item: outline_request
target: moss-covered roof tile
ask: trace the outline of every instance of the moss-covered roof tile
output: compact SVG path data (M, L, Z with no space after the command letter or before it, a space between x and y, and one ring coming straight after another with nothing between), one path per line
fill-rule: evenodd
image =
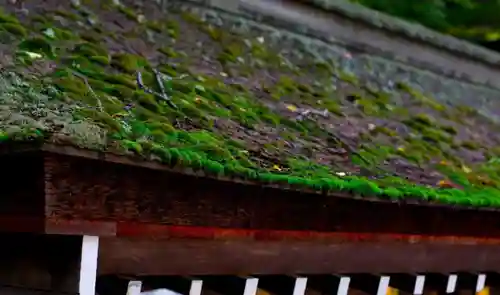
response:
M42 5L36 0L25 0L22 7L6 6L0 14L1 63L0 96L0 137L3 142L41 139L53 143L132 155L174 166L199 170L213 176L229 176L332 193L341 191L367 197L377 197L399 201L409 200L432 201L471 206L500 206L500 137L496 132L498 124L469 107L445 104L401 81L389 81L385 84L347 70L351 55L338 60L321 58L302 48L291 47L285 42L268 42L273 37L258 32L239 34L205 23L194 14L172 11L162 14L157 7L135 7L127 1L89 1L61 3L49 1Z

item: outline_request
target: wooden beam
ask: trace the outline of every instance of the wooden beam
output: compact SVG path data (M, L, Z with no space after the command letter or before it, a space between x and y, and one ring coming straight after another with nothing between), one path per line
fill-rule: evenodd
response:
M296 273L313 274L338 273L357 273L361 271L371 273L417 273L422 272L449 273L465 269L475 271L486 269L500 272L500 245L458 245L442 243L400 243L396 242L364 243L354 242L320 243L316 241L273 241L217 240L161 238L148 239L142 238L125 238L101 237L99 268L100 274L133 273L140 275L180 275L239 274L243 275ZM482 252L479 260L477 252Z
M500 212L486 209L453 207L435 203L424 204L410 201L396 202L390 200L359 198L342 193L327 195L309 189L299 190L293 187L283 187L278 184L268 185L263 183L214 178L195 173L189 175L174 171L135 166L130 163L106 162L97 157L93 159L47 152L44 156L45 212L52 220L61 220L70 216L85 216L84 221L91 222L106 220L117 221L117 235L137 234L138 228L128 221L133 220L142 223L198 227L203 226L216 228L262 230L265 235L267 229L301 232L301 238L307 239L307 231L321 233L341 230L352 233L398 234L416 237L420 236L439 237L452 240L461 237L471 237L485 240L500 239L500 229L493 225ZM123 202L112 196L127 196L127 202ZM219 208L216 218L210 213L212 208ZM82 190L81 187L95 187L99 190ZM290 213L299 218L285 218ZM359 221L359 215L364 216L364 222ZM132 194L140 188L143 193ZM108 161L109 155L103 154Z

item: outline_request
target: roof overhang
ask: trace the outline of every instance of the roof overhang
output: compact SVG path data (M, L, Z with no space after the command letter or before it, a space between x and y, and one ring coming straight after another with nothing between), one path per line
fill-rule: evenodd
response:
M101 273L128 273L135 271L143 274L174 273L284 273L385 272L500 271L500 230L497 211L427 204L405 203L350 197L344 194L330 195L299 191L237 180L210 178L199 174L128 157L67 147L42 144L4 147L0 156L4 167L1 179L4 196L0 200L0 230L10 232L30 232L46 234L95 235L101 236ZM129 253L140 253L135 258ZM170 263L163 263L168 258Z

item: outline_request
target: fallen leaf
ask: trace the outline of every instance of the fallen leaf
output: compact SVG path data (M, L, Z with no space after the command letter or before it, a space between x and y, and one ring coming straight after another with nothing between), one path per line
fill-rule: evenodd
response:
M446 179L444 180L440 180L437 184L439 187L444 188L454 188L459 187L450 181Z
M466 166L462 166L462 170L466 173L470 173L473 171L468 167Z
M286 108L291 111L293 112L297 112L298 108L296 106L292 105L287 105Z

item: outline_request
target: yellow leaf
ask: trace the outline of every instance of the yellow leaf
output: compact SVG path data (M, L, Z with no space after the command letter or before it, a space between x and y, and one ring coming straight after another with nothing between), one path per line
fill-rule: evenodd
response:
M118 118L127 116L128 114L124 112L119 112L121 113L116 113L111 116L114 118Z
M477 295L488 295L490 294L490 290L489 287L485 287L485 288L478 292Z
M468 167L466 166L462 166L462 170L466 173L470 173L473 171Z
M277 165L273 165L273 169L280 171L282 171L282 169Z
M297 111L297 107L293 105L287 105L287 109L293 112L296 112Z

